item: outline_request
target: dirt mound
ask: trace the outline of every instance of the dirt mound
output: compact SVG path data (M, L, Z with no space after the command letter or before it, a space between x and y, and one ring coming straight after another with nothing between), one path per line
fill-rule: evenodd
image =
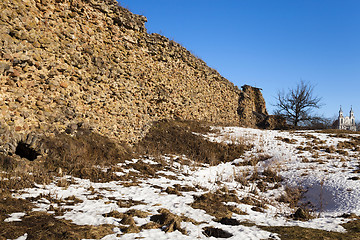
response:
M208 131L208 127L195 122L183 121L159 121L153 125L148 134L139 142L138 151L147 154L159 155L168 154L184 155L191 159L195 160L202 163L217 164L221 162L226 162L231 161L241 156L248 147L240 144L226 144L207 141L203 136L193 133L204 132Z

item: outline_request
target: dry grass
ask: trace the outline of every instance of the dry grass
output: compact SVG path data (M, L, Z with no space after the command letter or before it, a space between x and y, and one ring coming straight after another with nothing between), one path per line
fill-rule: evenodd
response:
M241 203L254 206L254 207L258 207L256 208L253 209L260 209L258 208L267 209L266 203L267 203L265 199L259 199L252 197L248 196L243 198L240 200L240 204Z
M31 212L30 214L23 217L22 221L16 222L3 222L0 225L0 239L15 239L27 233L28 235L27 239L35 239L33 240L42 239L72 239L70 240L79 239L100 239L105 236L113 233L112 229L116 226L112 225L88 226L82 226L76 225L66 220L56 218L52 215L42 212Z
M283 180L281 176L279 176L277 172L273 169L269 167L265 169L262 174L264 176L263 181L265 181L271 183L277 183L282 181Z
M5 171L0 176L2 179L0 182L0 197L7 195L12 191L28 187L34 186L34 183L45 184L50 183L54 176L60 176L67 174L83 178L87 178L95 182L100 181L111 181L119 178L113 172L114 168L109 168L116 163L122 162L132 156L131 150L127 146L118 144L103 136L81 128L76 135L72 136L65 133L60 133L51 138L43 139L43 146L47 150L47 154L37 158L34 162L16 155L10 156L0 154L0 170Z
M93 181L109 181L116 178L110 166L123 161L131 156L130 151L124 146L116 144L107 138L86 130L80 130L76 135L72 136L64 133L58 134L51 138L43 139L43 147L48 150L46 154L32 161L22 158L17 155L7 156L0 154L0 175L0 220L2 221L10 214L14 212L25 212L28 214L19 222L2 223L0 227L0 239L14 239L28 232L28 239L67 239L100 238L111 233L113 226L85 227L81 227L64 220L59 220L45 213L37 214L29 210L33 207L28 201L15 199L11 198L11 194L16 191L24 188L35 187L34 183L43 184L48 184L53 180L55 176L61 176L67 174L83 178L88 178ZM72 196L62 201L68 205L74 205L82 201ZM60 186L67 187L69 184L66 179L61 179L56 183ZM51 207L56 215L64 215L63 209ZM50 202L57 202L49 196L42 196L41 197L48 198ZM103 170L108 167L108 171Z
M166 232L172 232L177 230L183 234L187 234L186 230L184 230L181 226L181 222L190 222L196 225L198 225L204 222L198 222L188 217L183 216L179 216L170 212L169 210L163 208L159 210L158 209L159 214L151 216L150 219L152 222L146 224L140 227L140 229L161 229Z
M239 214L247 214L242 212L238 209L234 207L229 205L225 205L224 202L233 202L240 203L240 201L235 194L229 193L224 193L219 190L215 192L209 192L204 194L200 196L195 196L194 199L195 200L191 205L191 207L198 209L202 209L206 211L209 215L215 216L218 219L227 218L231 218L233 212Z
M33 161L28 161L17 156L8 156L0 154L0 170L6 171L0 174L0 219L1 223L11 212L23 212L27 214L21 222L5 223L0 226L0 239L16 238L27 232L31 232L27 239L40 239L45 237L45 231L48 235L46 239L66 239L99 238L111 233L114 226L106 225L95 227L85 227L75 225L67 221L57 219L45 213L31 213L32 205L28 200L11 199L11 193L15 190L34 186L34 183L49 183L56 176L61 176L65 174L88 179L95 182L100 181L123 180L129 181L129 185L136 185L139 177L159 177L157 171L169 169L169 164L157 157L166 154L184 155L198 163L216 164L223 162L231 161L240 156L249 148L243 144L231 144L213 143L192 132L207 133L211 130L205 123L183 121L161 121L154 124L147 136L137 145L131 148L123 144L117 144L105 137L81 128L75 135L60 133L51 138L44 139L44 147L48 150L47 155L42 156ZM221 224L232 223L231 217L233 213L240 214L246 214L237 208L225 203L232 202L253 205L252 211L262 211L266 206L266 201L256 199L252 194L239 200L230 190L219 190L215 192L209 192L200 196L195 196L191 207L205 210L209 214L215 217ZM136 226L133 217L147 217L149 213L134 210L125 213L113 212L108 213L103 216L122 219L121 223L130 225L125 227L120 226L124 233L139 232L143 229L151 229L158 228L168 232L177 230L185 234L185 230L180 227L182 221L188 221L197 224L194 220L175 215L165 209L160 210L159 214L151 217L152 222L142 226ZM246 186L251 180L254 184L254 195L258 190L265 191L271 186L283 181L275 169L269 167L262 171L255 171L250 177L248 172L234 173L234 179ZM138 156L141 154L150 154L154 156L156 164L149 164L141 160L123 167L133 169L138 171L118 177L113 173L120 170L113 165ZM297 207L303 193L303 189L286 187L285 192L277 201L288 203L292 207ZM272 229L280 234L282 239L297 239L287 237L291 230L310 233L314 240L321 232L300 228L277 227ZM325 148L327 152L344 154L346 148L356 149L360 140L352 137L351 140L338 145L339 150L332 146ZM169 194L181 195L185 191L197 191L194 187L175 185L162 190ZM237 165L246 165L255 166L260 162L273 157L266 154L260 154ZM300 149L314 152L313 157L317 158L315 149L320 149L316 146L322 142L312 137L313 139L306 148ZM127 208L143 203L130 200L117 200L118 206ZM348 226L350 236L355 237L359 227L359 222L355 222ZM82 201L72 196L61 201L67 205L73 205ZM58 186L66 187L70 184L64 177L57 181ZM56 215L63 215L65 211L51 206ZM204 233L216 236L216 229L205 229ZM328 236L341 236L334 239L357 239L345 237L348 235L332 235ZM47 199L53 203L57 202L48 196L39 196ZM285 142L294 143L291 139L281 139ZM297 219L296 212L293 217ZM329 235L319 235L325 237Z
M259 154L257 155L252 157L242 162L240 162L232 165L239 166L255 166L260 162L268 160L272 158L273 156L266 154Z
M333 153L337 150L336 149L334 146L331 146L327 147L325 151L328 153Z
M172 232L177 230L183 234L184 234L188 233L182 228L181 227L181 223L182 221L186 221L191 222L195 224L200 224L195 221L189 218L176 215L170 212L169 210L165 209L160 209L159 212L161 214L150 216L150 220L158 224L158 228L162 228L164 232Z
M303 137L307 139L311 139L318 140L319 138L318 137L311 134L304 134Z
M337 137L346 136L346 138L348 134L360 134L360 131L341 130L339 129L326 129L322 130L319 130L315 132L329 134L335 134L333 135Z
M276 199L280 202L289 203L290 207L296 207L301 199L304 192L304 191L302 188L298 187L292 187L286 186L285 189L285 193L280 196L279 199Z
M132 157L131 148L123 144L117 144L108 138L84 129L79 131L73 136L63 133L58 134L54 137L45 139L44 144L45 148L48 149L48 154L43 164L45 169L52 172L57 172L61 171L63 174L67 174L82 178L87 178L93 181L103 180L108 181L113 180L114 175L112 173L104 171L100 167L108 167Z
M296 226L294 227L273 227L257 226L261 229L279 234L282 240L306 240L323 239L336 240L334 239L341 240L360 240L360 220L356 220L341 225L348 231L344 233L333 232L315 229L309 228L304 228Z
M337 153L344 156L348 156L349 155L348 151L340 149L336 151Z
M275 139L280 140L284 142L289 144L293 144L297 143L297 140L296 139L292 139L280 137L275 137Z
M296 212L289 217L293 218L295 220L308 221L306 220L312 219L315 217L310 213L309 209L305 208L299 208L295 211Z
M17 212L30 212L31 210L34 206L33 205L29 200L19 199L12 198L11 196L6 197L8 198L4 198L0 199L0 222L4 222L2 221L7 218L9 214ZM1 227L0 225L0 229L1 231Z
M143 140L137 145L138 152L143 154L158 155L170 154L183 155L198 162L212 164L210 165L215 165L221 162L227 162L235 159L242 155L247 148L246 145L217 143L208 141L202 137L192 133L195 132L199 132L204 133L209 131L209 128L197 122L183 121L160 121L155 123Z
M360 138L358 137L351 137L351 140L349 141L340 142L337 144L337 148L342 149L347 149L354 150L354 151L359 149L360 145Z
M34 186L34 183L47 184L56 176L70 175L85 179L89 179L94 182L106 182L114 180L129 180L134 183L140 174L119 177L114 173L120 169L113 167L115 164L137 156L143 153L150 153L156 156L168 153L173 153L179 155L185 154L199 162L214 164L224 161L230 161L240 156L244 151L246 147L243 145L230 145L215 143L206 140L201 136L193 134L194 131L204 133L211 131L209 126L203 123L186 121L162 121L155 124L142 142L132 148L122 143L115 143L110 139L95 133L87 129L79 128L75 134L71 135L64 133L58 133L54 136L42 139L43 146L47 153L33 161L15 155L11 156L0 154L0 169L6 173L1 173L0 190L0 197L4 197L10 195L11 191ZM167 165L159 160L157 165L149 165L141 162L128 166L138 170L143 177L155 176L158 170L166 170ZM65 188L68 184L65 181L57 183ZM133 153L134 149L140 151Z
M0 153L0 170L9 171L13 170L16 166L16 165L10 156L5 155L2 153Z
M247 172L243 171L236 174L234 171L234 179L237 183L238 182L244 186L248 186L249 182L247 178L247 176L250 174Z
M206 237L224 238L229 238L233 236L234 235L230 233L219 228L209 227L205 227L203 233Z

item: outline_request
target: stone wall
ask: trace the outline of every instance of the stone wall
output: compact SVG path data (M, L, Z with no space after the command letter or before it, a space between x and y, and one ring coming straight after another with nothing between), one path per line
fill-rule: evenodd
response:
M266 104L261 92L262 89L254 87L247 85L241 86L242 90L239 96L239 104L238 108L239 120L239 124L244 127L260 128L267 129L287 129L288 127L284 118L280 116L269 115L266 109Z
M160 35L147 33L144 25L146 21L145 17L133 14L124 8L118 6L116 0L1 0L0 5L0 124L21 136L26 136L32 132L50 134L80 125L93 128L97 132L120 141L135 142L145 134L153 121L164 119L194 119L226 124L238 124L239 120L238 111L239 89L179 44Z
M266 108L265 101L262 95L260 88L252 87L248 85L244 85L240 94L239 101L238 113L241 117L239 121L241 126L250 127L255 127L265 119L268 114Z

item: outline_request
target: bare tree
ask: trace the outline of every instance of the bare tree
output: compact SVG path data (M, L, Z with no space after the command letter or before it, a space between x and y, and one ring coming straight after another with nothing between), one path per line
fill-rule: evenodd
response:
M283 90L278 92L276 98L277 102L273 106L277 107L274 112L275 115L280 115L284 117L290 124L296 127L302 122L306 122L310 121L315 117L311 115L314 108L319 108L323 105L320 102L321 98L313 95L314 86L307 82L301 80L295 88L289 88L287 93Z

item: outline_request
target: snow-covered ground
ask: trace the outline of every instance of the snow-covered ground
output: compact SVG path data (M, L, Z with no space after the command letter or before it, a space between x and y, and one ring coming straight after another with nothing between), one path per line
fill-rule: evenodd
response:
M104 183L95 183L88 180L66 176L48 185L42 185L13 194L17 198L33 198L37 207L32 211L43 211L54 213L53 209L62 208L64 213L58 216L79 225L91 225L112 224L114 233L102 239L184 239L207 238L202 231L206 227L219 228L232 234L231 239L280 239L277 234L262 230L258 226L296 226L341 232L346 230L340 225L350 220L339 216L352 213L360 216L360 180L356 180L359 173L354 172L360 165L358 152L344 149L348 153L326 152L325 147L335 146L342 141L348 141L349 139L336 137L323 133L317 133L313 131L298 131L294 132L262 130L234 127L219 128L218 133L203 136L212 141L232 143L247 143L255 145L234 161L213 166L194 164L185 165L173 159L179 157L184 159L186 156L164 156L163 160L170 166L167 170L158 171L155 177L140 177L137 184L126 184L122 181L115 181ZM228 202L224 204L235 206L246 214L233 213L232 218L242 223L252 223L232 226L215 221L215 217L203 210L191 207L195 197L208 192L214 192L219 189L235 193L239 199L248 197L262 201L266 206L262 211L258 211L248 204L236 202ZM137 226L149 223L151 216L159 214L160 209L166 209L174 214L195 220L198 224L182 220L181 227L186 230L186 234L176 231L167 233L160 228L143 230L136 233L123 233L121 218L109 217L105 215L113 211L125 213L131 209L139 210L149 213L147 217L133 217ZM285 191L285 186L300 187L306 190L302 202L312 209L312 213L316 218L305 221L294 220L289 217L297 208L292 208L286 203L277 200ZM236 179L242 175L249 178L252 172L261 172L266 169L271 169L284 178L280 187L261 191L254 182L249 181L249 185L244 185ZM141 160L151 166L158 163L153 159L144 156L144 159L134 159L118 165L121 167ZM190 191L180 191L181 194L173 194L165 189L177 185L190 187ZM241 163L260 156L267 156L265 160L253 166ZM20 221L26 213L14 213L4 221ZM62 188L57 182L68 180L72 183ZM125 169L117 175L124 175L137 170ZM127 206L118 203L122 201L134 203ZM62 201L52 201L53 198ZM25 234L21 239L27 239Z

